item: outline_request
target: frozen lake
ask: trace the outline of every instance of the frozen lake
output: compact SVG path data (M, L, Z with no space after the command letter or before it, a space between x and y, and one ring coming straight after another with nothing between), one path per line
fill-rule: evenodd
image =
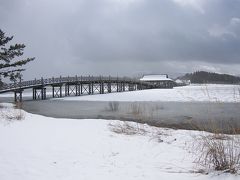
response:
M45 101L26 101L23 105L23 109L29 112L46 116L58 118L88 119L110 119L125 120L136 121L150 124L151 125L172 127L188 129L192 129L196 124L201 127L207 127L208 122L214 122L220 127L224 129L224 127L230 124L240 128L240 103L217 103L195 102L119 102L119 107L117 111L111 111L110 108L109 102L103 101L72 101L54 100L56 101L47 100Z

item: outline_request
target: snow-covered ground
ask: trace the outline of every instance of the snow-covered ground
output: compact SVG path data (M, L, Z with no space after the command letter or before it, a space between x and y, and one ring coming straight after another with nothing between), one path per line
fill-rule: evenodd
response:
M112 131L112 127L118 127L118 125L124 123L119 121L95 120L83 120L57 119L21 112L25 120L13 120L9 114L19 114L19 110L13 110L8 104L8 108L1 108L0 133L0 180L16 180L20 179L25 180L74 180L78 179L95 180L123 180L140 179L149 180L171 180L175 179L184 180L192 179L199 180L207 180L212 179L217 180L225 179L230 180L239 178L238 176L227 174L220 174L212 173L208 175L194 173L198 168L193 162L195 158L190 152L191 143L194 141L193 136L199 135L200 132L192 131L155 128L145 125L141 125L134 123L130 123L131 126L148 131L143 134L128 135L118 134Z
M207 85L193 85L180 87L176 87L173 89L154 89L130 92L114 93L99 95L89 96L69 97L63 98L64 100L89 101L163 101L186 102L240 102L240 85L225 85L209 84Z

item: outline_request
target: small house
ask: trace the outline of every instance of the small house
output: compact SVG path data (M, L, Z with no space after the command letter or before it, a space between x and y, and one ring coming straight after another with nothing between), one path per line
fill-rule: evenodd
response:
M173 88L175 84L175 82L171 79L169 78L167 74L161 74L159 75L145 75L139 80L141 81L148 82L152 84L154 88Z
M186 85L183 81L183 80L178 79L176 80L175 81L176 85L179 86L185 86Z
M190 80L184 80L179 79L175 80L176 85L179 86L185 86L190 84Z

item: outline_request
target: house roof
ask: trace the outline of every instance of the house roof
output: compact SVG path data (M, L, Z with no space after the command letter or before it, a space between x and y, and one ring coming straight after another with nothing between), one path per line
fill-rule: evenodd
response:
M168 78L168 76L164 74L165 75L145 75L139 80L144 81L172 81L172 79Z

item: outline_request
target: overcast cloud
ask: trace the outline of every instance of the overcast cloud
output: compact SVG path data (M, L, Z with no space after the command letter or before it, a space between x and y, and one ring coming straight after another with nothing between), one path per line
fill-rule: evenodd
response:
M130 76L145 73L167 73L172 74L190 72L196 70L204 70L215 71L224 73L239 74L240 62L240 0L50 0L0 0L0 16L1 28L9 35L14 35L14 42L21 42L27 45L25 56L33 56L37 59L27 66L27 70L24 74L26 80L34 77L64 75L101 75L109 75Z

